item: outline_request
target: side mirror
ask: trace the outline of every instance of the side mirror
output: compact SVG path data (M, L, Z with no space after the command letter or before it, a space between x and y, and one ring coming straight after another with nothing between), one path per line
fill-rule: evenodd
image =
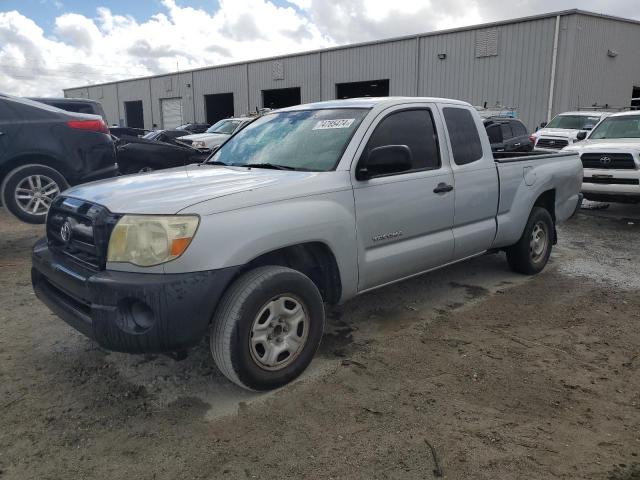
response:
M412 156L411 151L407 145L385 145L371 150L359 162L356 172L356 180L367 180L376 176L393 174L411 170L412 166Z
M581 141L586 139L587 137L587 132L585 131L579 131L577 135L577 141Z
M542 122L540 125L540 127L541 129L546 127L548 123L546 122Z

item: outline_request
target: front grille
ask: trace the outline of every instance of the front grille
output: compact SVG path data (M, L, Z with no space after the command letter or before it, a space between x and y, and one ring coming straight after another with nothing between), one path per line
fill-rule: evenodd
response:
M581 157L584 168L607 169L637 169L632 154L620 153L584 153Z
M638 179L617 178L595 177L586 177L583 179L583 183L594 184L606 184L629 185L640 185L640 180Z
M178 141L187 145L192 145L193 141L193 140L190 139L178 138Z
M561 149L565 147L569 144L568 140L548 138L541 137L543 138L538 139L536 146L541 148L556 149Z
M105 268L109 237L119 217L111 213L104 207L78 199L60 196L53 203L48 213L46 229L49 247L54 251L63 254L84 266L96 270L101 270Z

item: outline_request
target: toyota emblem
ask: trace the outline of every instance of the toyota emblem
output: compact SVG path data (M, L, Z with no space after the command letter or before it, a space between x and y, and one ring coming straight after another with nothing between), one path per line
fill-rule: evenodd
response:
M69 221L65 221L60 230L60 235L62 239L65 243L69 242L71 238L72 230L71 225Z
M604 156L600 158L599 162L603 165L609 165L612 163L612 159L611 158L607 156Z

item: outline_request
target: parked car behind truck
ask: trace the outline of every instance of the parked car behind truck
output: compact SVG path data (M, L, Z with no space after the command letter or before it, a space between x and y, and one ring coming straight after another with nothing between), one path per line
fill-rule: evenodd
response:
M587 132L593 129L602 119L607 117L611 113L600 111L577 111L563 113L555 116L550 122L534 133L531 137L534 142L534 149L539 152L552 153L556 152L575 143L580 132Z
M71 185L115 175L117 170L114 144L103 119L99 116L65 111L42 103L0 94L0 199L7 210L21 220L30 223L44 223L48 208L56 196Z
M250 390L269 390L285 384L304 372L319 345L324 327L324 303L342 302L364 292L491 251L505 250L510 267L519 272L532 275L544 269L556 239L555 224L566 220L578 209L582 169L577 154L536 155L494 160L481 118L468 103L437 98L390 98L335 101L296 106L264 115L231 137L207 162L182 168L120 178L70 190L56 200L48 217L47 237L34 246L32 280L36 295L64 320L106 348L126 352L179 352L201 341L209 333L213 361L230 380Z
M609 201L627 203L640 203L640 113L635 111L611 115L604 120L588 135L579 135L581 141L564 150L576 152L580 155L584 168L584 177L582 187L582 191L586 199L598 201Z

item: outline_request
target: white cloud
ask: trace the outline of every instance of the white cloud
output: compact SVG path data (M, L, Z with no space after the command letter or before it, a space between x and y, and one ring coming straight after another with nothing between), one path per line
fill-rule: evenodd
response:
M159 11L141 23L130 16L117 14L104 7L98 7L95 19L69 12L63 13L55 19L53 32L48 36L34 21L15 11L0 12L0 89L7 93L22 95L60 95L63 88L173 71L177 64L184 69L309 50L329 46L405 35L551 11L574 8L574 0L515 0L507 5L501 0L451 0L444 2L437 0L343 0L336 2L321 0L289 0L285 6L277 6L269 0L220 0L218 9L212 13L200 9L179 6L175 0L162 0ZM579 8L622 16L638 18L637 0L582 0Z

